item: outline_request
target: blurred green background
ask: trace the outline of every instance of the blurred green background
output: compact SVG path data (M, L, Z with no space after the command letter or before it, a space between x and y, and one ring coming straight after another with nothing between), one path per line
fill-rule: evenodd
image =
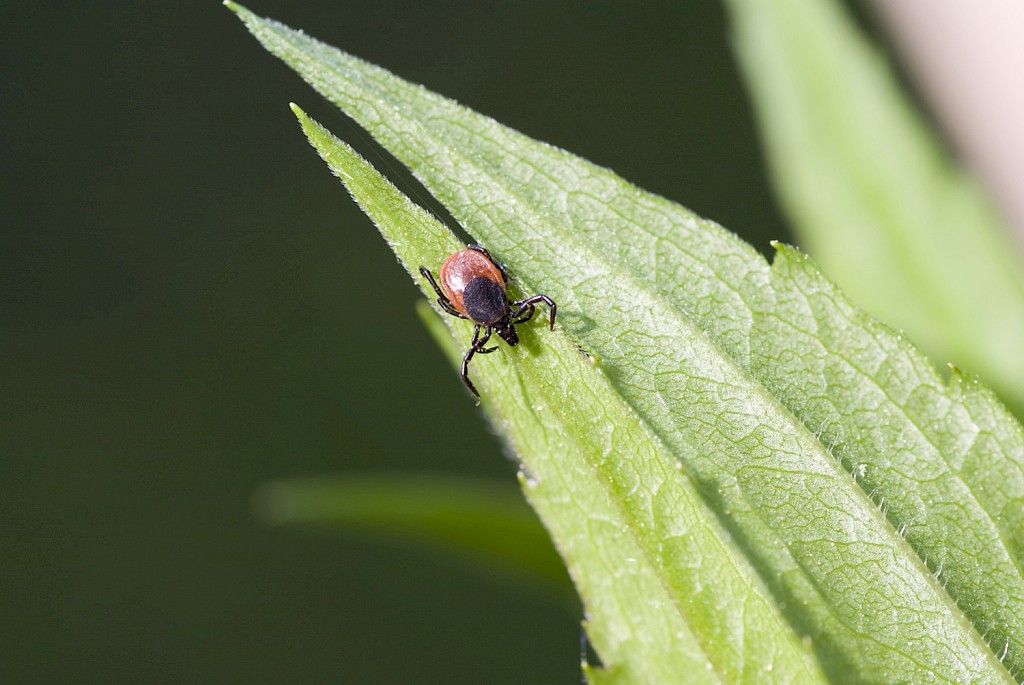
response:
M355 127L258 46L230 13L213 1L200 3L7 3L0 36L5 74L0 106L4 216L0 242L0 351L1 357L0 682L138 682L577 683L579 610L564 596L432 549L350 531L270 527L253 517L250 496L264 482L285 477L357 472L460 474L514 481L515 468L412 311L416 292L386 246L306 143L286 105L291 99L361 150L420 201L426 195ZM356 3L257 1L249 6L434 89L544 141L569 149L728 226L765 251L769 238L790 238L769 194L749 106L729 49L723 9L717 2L657 3Z

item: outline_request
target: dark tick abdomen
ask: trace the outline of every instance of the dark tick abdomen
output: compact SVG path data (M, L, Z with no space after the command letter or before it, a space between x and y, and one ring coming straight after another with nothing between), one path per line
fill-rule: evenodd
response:
M508 306L506 296L504 291L499 284L489 278L479 277L469 282L463 290L463 304L468 314L474 321L484 324L494 323L507 314Z

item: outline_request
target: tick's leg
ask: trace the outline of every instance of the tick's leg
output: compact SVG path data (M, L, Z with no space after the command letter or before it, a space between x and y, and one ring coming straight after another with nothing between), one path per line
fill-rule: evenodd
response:
M553 330L555 323L557 307L556 303L549 297L542 294L538 294L512 303L517 308L512 317L516 318L525 312L527 308L531 308L535 305L542 302L548 306L550 311L549 320L549 327Z
M468 367L469 363L473 357L478 351L477 345L479 340L480 326L476 326L474 333L473 341L463 358L461 368L461 377L465 385L472 393L475 397L480 398L479 394L475 387L469 378L468 371Z
M431 272L425 267L421 266L419 269L420 273L426 278L438 296L437 301L443 310L450 314L459 318L466 319L468 318L456 310L448 298L441 289L435 280Z
M519 309L519 314L512 319L513 324L520 324L529 321L533 316L535 312L535 308L533 305L529 305Z
M432 273L424 266L419 266L419 272L424 276L440 298L447 300L447 298L437 283Z
M464 383L476 397L480 396L468 375L468 365L470 361L477 353L484 354L490 353L497 349L497 346L489 348L485 346L492 334L492 329L489 325L485 327L477 325L474 331L474 335L469 349L462 360L461 375ZM481 336L481 328L483 328L483 333Z
M475 397L479 398L479 394L475 387L469 378L468 371L468 364L476 352L476 347L470 347L463 358L461 369L461 377L463 382Z
M493 260L489 252L486 248L479 244L473 244L468 246L468 250L469 249L479 252L484 255L489 259Z
M478 353L483 354L491 353L497 349L497 346L489 348L483 347L488 341L492 334L492 330L491 326L485 326L483 337L480 337L480 325L475 330L472 346L476 348Z
M442 309L451 315L463 319L468 319L470 318L457 311L447 298L437 298L437 302Z
M478 244L468 246L468 248L483 254L498 268L502 275L504 281L507 286L508 280L508 276L507 271L504 265L495 261L486 248Z
M492 332L490 326L488 326L483 337L481 339L477 345L479 354L485 354L490 353L498 349L498 345L488 348L483 346L488 342Z

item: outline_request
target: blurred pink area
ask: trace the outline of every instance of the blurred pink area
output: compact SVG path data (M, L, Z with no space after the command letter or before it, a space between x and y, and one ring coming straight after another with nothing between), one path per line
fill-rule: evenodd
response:
M1024 0L871 0L875 9L893 35L895 43L964 161L987 186L1014 232L1018 243L1024 249Z

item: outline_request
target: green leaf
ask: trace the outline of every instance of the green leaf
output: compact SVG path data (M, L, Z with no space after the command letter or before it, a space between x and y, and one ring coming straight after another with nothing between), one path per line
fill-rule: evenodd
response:
M551 533L591 614L590 632L599 655L627 682L693 682L700 674L723 682L777 680L818 681L1009 682L1022 654L1024 447L1021 429L989 393L971 382L944 383L911 345L853 308L803 255L781 246L773 266L728 232L583 160L530 139L387 72L235 6L252 33L404 161L465 227L516 273L521 292L545 291L558 301L563 334L524 330L523 344L473 362L488 413L516 450L529 475L526 492ZM456 245L431 218L418 211L342 143L300 114L310 140L381 230L407 268L439 264ZM448 320L459 340L468 340L468 326ZM801 646L809 645L818 664L808 662Z
M385 475L361 474L341 477L323 477L275 481L264 486L254 495L254 507L261 518L272 524L325 524L389 535L422 543L429 543L459 552L499 570L526 574L559 591L567 586L565 569L537 518L510 484L463 477L431 475Z
M975 370L1020 412L1024 410L1024 270L1010 235L974 182L956 167L907 101L883 59L857 30L839 3L829 0L726 0L733 22L734 45L751 91L780 199L808 248L853 300L889 323L904 330L934 357Z
M680 673L692 674L692 682L756 681L767 667L793 680L812 682L815 668L795 634L780 615L769 592L702 502L674 456L646 429L594 365L565 334L523 326L520 346L477 359L472 372L489 414L522 461L524 490L551 533L587 608L589 635L605 662L627 668L634 683L675 683ZM306 135L380 230L426 296L432 293L416 272L419 264L437 264L461 245L448 229L408 200L353 151L295 108ZM459 341L467 341L472 331L467 322L444 318ZM461 357L461 344L446 334L447 348L454 361ZM729 598L723 606L719 592Z

